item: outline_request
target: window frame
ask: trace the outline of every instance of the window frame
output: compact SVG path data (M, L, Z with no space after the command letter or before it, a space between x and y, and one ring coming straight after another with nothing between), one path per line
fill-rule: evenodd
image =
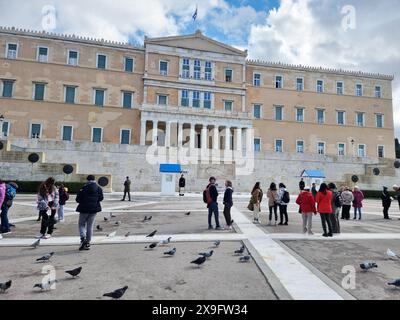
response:
M284 87L284 79L283 75L279 74L275 74L277 75L274 75L274 88L277 89L283 89ZM281 77L280 86L281 87L277 87L277 77Z
M284 106L282 105L273 105L274 109L274 121L284 121ZM277 108L281 108L281 120L277 119Z
M347 146L345 142L337 142L337 155L343 157L347 155ZM339 146L342 145L345 147L343 148L344 152L342 156L340 153L340 149Z
M168 76L169 74L169 61L167 60L160 59L159 62L159 74L162 76ZM166 63L166 65L167 69L165 75L161 69L161 65L162 63Z
M131 145L132 139L132 129L122 128L120 130L120 137L119 144L122 145ZM129 143L122 143L122 132L125 131L129 131Z
M76 92L77 86L71 85L66 84L65 86L64 84L64 103L71 104L76 104ZM67 102L67 88L74 88L74 101L72 102Z
M383 127L384 129L385 123L384 114L380 113L375 113L375 124L376 128L382 129ZM382 126L378 126L378 116L382 116L381 117Z
M357 157L364 158L367 156L366 148L366 144L358 144L357 147ZM364 155L362 156L360 156L360 146L364 146Z
M134 57L129 56L125 56L123 57L124 67L124 72L129 73L134 73L135 71L135 61ZM126 70L127 64L127 59L133 60L132 61L132 70Z
M203 109L211 110L213 107L213 93L210 91L204 91L203 93L202 91L203 99ZM210 107L205 107L205 102L208 101L210 102ZM207 94L211 95L210 96L210 97L209 101L208 98L206 101L205 96Z
M357 127L364 127L366 126L365 119L365 112L362 112L356 111L355 123ZM362 125L359 125L358 119L358 115L361 114L363 115L362 119L363 117L363 121Z
M234 77L233 73L233 69L231 68L225 68L224 71L224 82L227 83L233 83L233 77ZM230 71L231 72L231 76L230 81L227 81L227 71Z
M43 123L41 122L29 122L29 139L41 139L43 134ZM32 135L32 131L33 133L32 126L34 125L40 125L40 130L39 137L37 138L33 138Z
M234 101L232 100L228 100L224 99L223 101L224 109L225 112L232 113L234 109ZM226 107L226 103L231 103L231 110L227 110Z
M103 143L104 128L102 127L91 127L91 143ZM93 141L94 135L94 129L101 129L101 131L100 142L95 142Z
M304 154L305 152L305 141L302 139L297 139L296 142L296 154ZM302 142L303 146L301 147L303 147L303 151L301 152L298 151L298 143L301 142Z
M108 68L108 55L104 53L100 52L96 52L96 69L103 70L107 70ZM100 68L99 65L99 56L105 56L105 64L104 68Z
M93 105L97 107L104 107L106 104L106 94L107 90L102 88L93 88ZM96 102L96 92L99 91L103 91L103 104L101 105L97 105Z
M124 109L133 109L134 107L134 92L132 91L125 90L121 90L121 107ZM127 93L131 94L130 105L129 107L125 106L124 105L124 98L126 93Z
M256 87L261 87L262 83L262 77L261 72L253 72L253 86ZM256 75L260 76L259 77L258 82L259 80L259 84L257 86L256 84Z
M209 81L213 81L214 79L213 80L214 65L212 61L210 60L205 60L204 63L204 80ZM211 72L207 72L206 70L207 68L211 69ZM210 67L207 67L207 63L210 63ZM207 74L209 74L209 80L207 75Z
M325 156L326 154L326 142L324 141L317 141L317 153L318 155L322 155ZM324 152L323 154L319 153L319 148L320 144L323 144L324 148L324 150L323 148Z
M253 140L253 152L261 152L262 150L262 138L260 137L254 137ZM256 150L255 145L256 145L255 142L257 140L259 140L259 150Z
M78 50L74 49L68 49L67 52L67 65L72 66L77 66L79 65L79 61L80 53ZM70 52L75 52L77 53L76 64L72 64L68 63L70 62Z
M299 106L295 107L295 122L300 123L304 123L305 121L305 107L302 107ZM302 121L299 121L297 117L298 117L298 110L302 110L303 111L302 115L303 119Z
M322 108L316 108L316 123L319 124L326 124L326 109ZM319 120L318 112L321 111L323 112L323 118L321 123Z
M32 96L33 101L45 101L46 99L46 91L47 83L39 82L33 82L33 98ZM43 93L43 99L35 99L36 95L36 85L42 85L44 86Z
M336 95L344 95L344 81L336 81ZM342 89L341 87L342 92L340 93L338 93L338 84L341 83L342 85Z
M72 142L73 140L74 131L74 127L73 125L63 124L61 126L61 141ZM64 135L64 127L71 127L71 140L65 140L63 139Z
M321 79L316 79L316 93L324 93L325 91L325 81ZM323 82L322 83L322 91L319 91L318 88L319 85L318 84L319 81Z
M258 103L254 103L252 104L253 118L256 119L262 119L263 117L263 112L262 108L263 110L262 104ZM260 110L259 113L259 117L256 117L255 114L255 107L258 106Z
M385 153L386 155L385 149L385 145L377 145L377 157L379 158L385 158ZM379 148L382 147L383 151L383 156L381 157L379 155Z
M277 153L284 153L284 139L276 138L278 139L274 139L274 152ZM281 141L281 151L277 151L277 141Z
M167 94L162 93L158 93L157 96L157 105L160 106L168 106L169 95ZM160 104L160 96L165 96L166 98L166 104Z
M19 49L19 43L10 42L6 42L6 48L5 55L5 59L14 60L18 59ZM15 58L9 58L8 55L9 50L8 48L11 43L11 45L15 45L17 46L16 51L16 53Z
M355 96L358 97L363 97L364 95L364 91L363 84L361 83L356 83L355 86ZM358 95L358 90L357 86L361 86L361 95Z
M302 76L298 76L297 75L295 85L296 87L296 91L301 92L303 92L305 88L304 83L304 77ZM298 82L297 82L300 78L302 81L302 88L300 91L298 88Z
M48 47L44 45L38 45L37 48L37 56L36 61L40 63L48 63L49 61L50 51L49 47ZM40 50L41 48L45 48L47 49L47 53L46 57L47 57L46 61L41 61L39 60L40 56Z
M1 83L1 98L8 99L13 98L14 88L14 83L17 81L13 79L0 79ZM9 96L5 96L4 94L5 86L5 82L10 82L12 84L11 87L11 95Z
M336 124L340 126L345 126L346 124L346 111L344 110L336 110ZM343 113L343 124L340 124L339 121L339 113Z
M11 122L7 120L4 120L1 125L0 131L0 135L4 138L5 137L9 137L10 131ZM4 125L5 124L7 123L7 131L5 132L3 131Z
M382 97L382 86L380 85L375 85L374 88L374 98L379 99L383 98ZM379 88L379 95L378 97L377 94L378 91L375 89Z

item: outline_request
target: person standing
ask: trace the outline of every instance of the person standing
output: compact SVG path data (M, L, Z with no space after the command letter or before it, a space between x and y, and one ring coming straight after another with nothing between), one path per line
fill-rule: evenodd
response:
M182 174L179 180L179 196L184 196L184 192L186 181L183 174Z
M288 225L288 219L287 208L288 204L290 201L290 195L286 188L286 186L282 183L279 184L278 200L280 216L280 221L279 225Z
M128 195L128 200L130 203L131 199L130 191L131 185L131 181L128 176L127 178L126 176L126 179L124 183L124 192L123 199L121 199L121 201L125 201L126 195Z
M314 183L312 183L311 192L315 199L316 197L316 196L318 192L316 186L316 184Z
M6 186L5 182L3 182L0 178L0 211L1 209L5 199L6 193ZM4 220L3 215L1 215L1 233L3 230L3 224L5 225L6 223L5 218Z
M271 183L270 186L270 187L267 192L268 203L269 209L269 224L267 225L272 225L272 213L274 213L275 219L275 225L276 227L278 218L277 213L277 209L279 201L277 188L275 183Z
M332 200L331 204L332 208L332 214L329 216L331 220L332 230L333 234L338 234L340 233L340 229L339 216L342 205L342 201L340 192L337 189L336 185L333 183L329 183L328 187L329 189L332 193Z
M362 203L364 199L364 195L357 185L356 187L355 185L353 192L354 199L353 202L354 212L354 216L353 220L356 220L357 218L357 211L359 214L359 220L361 220L362 216L362 209L363 205Z
M342 208L342 214L341 219L349 220L350 218L350 211L352 203L354 199L353 193L351 192L349 187L347 185L342 192L341 195L343 203Z
M299 190L302 191L303 191L305 187L305 183L303 178L302 177L299 183Z
M212 215L214 214L216 225L216 230L221 230L222 228L220 227L219 218L218 204L217 201L218 195L218 191L215 185L216 181L215 177L210 177L209 179L209 183L203 193L203 201L207 202L208 214L208 229L211 230L213 229L212 222Z
M78 193L76 199L76 201L78 204L76 211L79 212L79 220L78 224L81 242L79 250L90 250L90 244L93 232L93 228L95 220L97 213L102 211L100 202L104 199L102 188L98 186L93 175L89 175L86 180L88 181Z
M382 202L384 219L388 220L392 220L391 219L389 216L389 209L391 205L392 199L388 191L388 188L385 186L384 185L381 197Z
M313 214L317 214L315 203L315 199L310 191L310 187L309 186L305 186L302 192L299 193L297 200L296 198L296 202L300 207L300 211L302 215L303 225L303 234L308 233L309 235L313 235L312 228L312 218Z
M232 198L233 191L232 182L228 179L225 183L226 190L225 191L223 201L224 207L224 211L223 211L226 222L226 226L225 229L228 230L232 230L232 225L233 221L231 218L231 209L233 205L233 196Z
M398 185L394 185L393 188L393 189L396 193L396 197L398 201L399 207L400 210L400 187ZM400 221L400 218L399 219Z
M64 207L66 203L69 199L69 195L66 189L63 184L60 184L59 189L58 187L59 197L59 203L58 214L58 221L60 222L64 222Z
M251 193L251 197L249 205L250 209L252 209L253 213L253 223L260 223L260 218L259 216L261 211L261 207L260 205L262 200L263 194L263 192L260 186L260 182L256 182L256 183L253 188Z
M332 227L330 215L332 215L332 204L331 206L332 198L332 192L328 188L327 183L322 183L320 187L315 200L317 204L317 210L320 214L322 226L324 232L322 236L327 237L332 237L333 235L332 231ZM326 229L328 225L328 230Z
M37 197L37 208L42 221L41 224L40 234L36 237L39 238L46 239L51 238L54 229L55 219L55 215L57 211L59 203L59 194L58 190L55 186L55 182L54 178L50 177L40 185ZM47 214L50 209L50 216Z

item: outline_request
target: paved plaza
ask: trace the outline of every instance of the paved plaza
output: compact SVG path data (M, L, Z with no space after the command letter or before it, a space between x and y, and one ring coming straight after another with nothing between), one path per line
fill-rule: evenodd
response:
M360 299L400 299L400 290L386 285L390 281L400 278L400 260L390 260L386 255L387 248L400 254L400 214L397 202L393 202L390 214L393 220L387 221L383 219L380 200L365 200L363 220L341 221L341 234L329 239L321 237L322 231L319 215L313 218L314 236L303 235L298 207L292 197L289 207L289 226L268 226L265 203L262 207L261 224L252 224L252 213L246 209L250 195L244 194L234 194L234 207L232 211L234 230L207 230L207 211L200 194L188 194L184 197L162 197L155 193L133 193L133 202L120 202L121 194L105 194L102 213L98 214L95 226L100 225L102 231L95 231L91 250L80 252L75 198L71 197L65 208L65 222L59 223L51 239L41 241L40 246L35 249L30 247L39 231L40 223L36 221L37 215L34 195L18 194L9 215L16 228L0 240L0 282L13 281L12 287L4 294L0 294L0 300L21 299L85 299L105 299L102 294L124 286L130 287L122 299L172 300L177 299L201 300L206 299L230 300L323 299L343 300ZM54 267L57 282L54 290L42 291L32 287L47 276L44 272ZM199 267L189 263L198 257L198 253L214 250L212 257ZM252 259L246 263L239 262L239 256L233 253L244 244ZM350 288L342 283L349 273L342 270L353 266L355 270L354 279L355 287ZM377 262L378 268L368 272L361 271L359 264L365 261ZM80 266L84 269L76 280L64 272ZM151 242L158 242L172 236L170 244L160 245L153 249L146 248ZM37 263L36 259L50 252L55 253L48 263ZM176 253L172 258L163 253L176 247ZM158 230L154 238L145 238L153 230ZM143 222L145 216L152 216L151 221ZM224 222L220 203L220 222ZM220 240L221 244L215 248L215 240ZM106 237L113 232L117 232L114 237Z

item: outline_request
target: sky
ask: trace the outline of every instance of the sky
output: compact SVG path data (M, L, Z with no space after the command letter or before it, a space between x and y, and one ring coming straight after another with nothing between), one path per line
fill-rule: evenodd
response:
M0 0L0 25L38 30L42 30L142 44L145 35L155 37L192 33L199 28L207 36L242 49L248 49L249 58L270 61L334 68L339 68L394 75L393 92L394 115L396 130L396 136L400 138L400 42L397 34L400 30L400 0L375 1L371 0L145 0L37 0L33 1L17 0L10 1ZM42 19L55 8L55 19ZM198 15L195 23L191 18L198 6Z

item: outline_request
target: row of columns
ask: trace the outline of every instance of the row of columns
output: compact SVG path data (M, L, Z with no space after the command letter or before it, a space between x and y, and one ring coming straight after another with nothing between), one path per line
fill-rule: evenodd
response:
M241 152L242 146L242 130L245 130L246 134L250 134L251 128L229 127L225 125L211 125L214 126L212 144L212 149L216 150L220 150L219 131L219 127L225 127L225 150L232 150L231 129L234 128L236 131L236 150ZM201 136L201 149L207 149L208 133L208 125L204 124L198 124L202 125ZM196 123L190 123L189 148L194 149L195 147L196 130L195 129ZM171 124L174 122L166 121L162 121L166 124L165 135L165 147L170 147L171 135ZM157 145L158 137L158 120L150 120L152 123L152 145ZM147 120L142 120L141 125L140 145L146 145L147 124ZM183 147L183 125L188 122L176 122L178 127L178 147ZM249 146L246 142L246 150Z

